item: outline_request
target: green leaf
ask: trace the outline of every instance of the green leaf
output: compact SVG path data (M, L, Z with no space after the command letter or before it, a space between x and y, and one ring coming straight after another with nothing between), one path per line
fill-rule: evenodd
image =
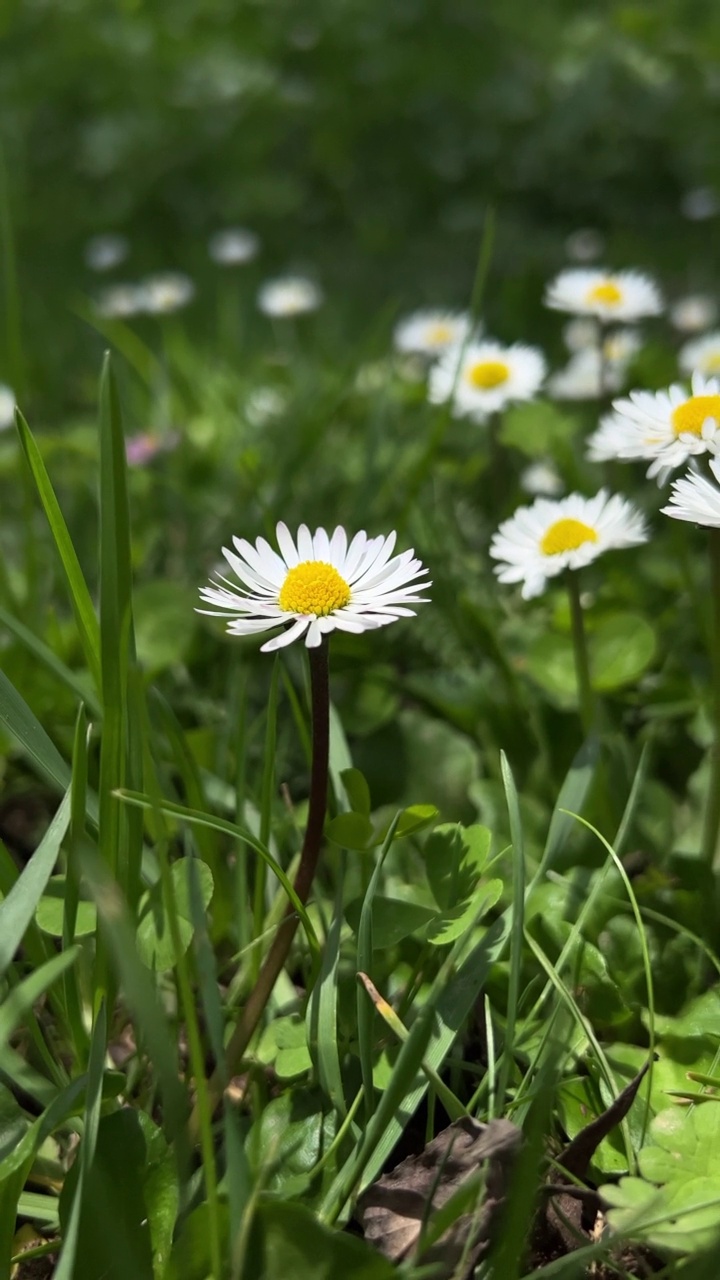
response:
M36 485L63 568L86 662L99 693L101 685L100 672L100 636L98 622L89 592L67 527L37 445L22 414L16 410L16 422L22 449Z
M684 1181L674 1181L659 1189L638 1178L630 1177L621 1178L619 1184L610 1184L600 1188L600 1194L610 1207L605 1214L612 1229L632 1239L646 1241L651 1247L674 1254L687 1254L711 1248L719 1240L718 1207L720 1200L720 1174L710 1177L690 1177Z
M161 883L157 883L143 895L140 903L137 936L138 954L148 968L163 971L172 968L179 958L172 943L167 913L163 899ZM183 955L193 938L190 858L184 858L172 864L170 872L176 909L178 914ZM203 908L207 909L213 894L214 886L212 874L208 866L196 857L194 865Z
M437 819L439 811L434 805L418 805L407 806L401 813L395 830L394 839L398 839L419 832L431 824ZM384 838L384 831L379 838Z
M39 968L34 970L6 996L0 1009L0 1045L4 1045L12 1033L37 1001L76 961L79 951L79 947L73 947L53 957Z
M657 636L651 624L641 615L627 612L602 618L588 633L588 651L593 688L601 692L609 692L637 680L654 660L657 648ZM526 654L526 668L534 680L563 706L574 706L577 702L577 688L572 641L567 634L545 633L535 640Z
M371 799L368 784L362 772L355 768L343 769L340 775L351 808L355 813L369 816L371 809Z
M248 1134L247 1151L252 1163L267 1176L269 1166L271 1170L267 1184L269 1190L282 1192L284 1196L290 1198L306 1190L311 1182L314 1169L334 1138L336 1129L336 1115L324 1112L322 1095L318 1092L304 1089L289 1089L266 1105Z
M133 605L137 659L147 671L154 674L185 660L196 629L197 616L194 611L197 593L184 584L161 579L157 581L144 583L134 591Z
M349 812L338 815L326 824L325 835L334 843L344 848L361 851L367 850L379 842L372 823L368 817L361 813L355 812Z
M478 824L466 828L459 823L439 825L425 841L423 852L428 878L435 900L441 909L454 908L465 901L476 889L478 880L489 857L492 835L487 828Z
M41 931L55 938L62 938L65 913L67 879L63 874L51 878L42 897L39 902L35 914L35 920ZM77 938L94 934L97 923L97 911L94 903L81 899L77 905L77 912L72 935Z
M34 765L39 775L55 789L64 792L70 783L70 769L27 704L2 671L0 671L0 723L19 744Z
M58 857L60 846L67 830L70 818L70 794L66 793L40 844L0 907L0 976L5 972L20 944L44 891Z
M375 895L372 904L372 937L374 950L383 950L394 946L405 937L414 933L437 918L437 912L431 908L401 900ZM345 910L345 916L353 931L358 932L363 902L364 898L357 898L348 904Z
M539 457L557 454L558 450L571 444L580 424L578 418L553 404L540 400L511 406L503 415L499 433L501 444L518 449L529 457Z
M297 1013L273 1020L262 1034L257 1051L257 1058L262 1064L273 1065L278 1078L291 1079L308 1071L313 1064L308 1047L304 1020Z
M474 894L464 902L456 907L448 910L428 924L425 936L428 942L436 946L444 946L454 942L474 924L480 921L485 914L499 901L504 887L501 879L493 879L478 886Z
M367 1243L348 1234L333 1231L322 1225L306 1206L286 1200L264 1199L259 1204L257 1214L264 1277L290 1277L294 1280L338 1280L339 1275L345 1280L392 1280L397 1274L395 1267Z
M639 1156L640 1171L646 1179L659 1183L709 1175L720 1178L720 1106L709 1105L694 1108L688 1111L675 1107L664 1110L655 1117L649 1130L654 1143L643 1148Z

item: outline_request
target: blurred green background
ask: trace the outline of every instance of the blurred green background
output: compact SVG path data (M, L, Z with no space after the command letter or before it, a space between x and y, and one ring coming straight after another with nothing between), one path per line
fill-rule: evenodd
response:
M121 276L178 267L194 277L199 291L188 322L197 342L206 340L215 284L205 245L213 229L240 222L259 232L264 250L247 275L250 283L287 268L314 270L332 301L322 321L333 341L353 340L382 314L423 302L464 304L468 299L487 202L497 209L498 233L485 312L499 337L520 337L539 308L542 281L563 262L566 235L588 224L606 235L609 262L659 267L678 292L714 276L717 218L686 219L678 213L686 193L720 186L717 130L720 89L720 9L710 0L671 0L583 5L574 0L503 0L374 0L151 0L5 0L1 11L0 107L7 207L13 219L25 368L7 337L0 353L0 377L28 392L49 417L85 400L93 339L74 308L93 283L83 265L83 245L91 234L113 229L128 235L133 250ZM6 260L2 284L13 291Z

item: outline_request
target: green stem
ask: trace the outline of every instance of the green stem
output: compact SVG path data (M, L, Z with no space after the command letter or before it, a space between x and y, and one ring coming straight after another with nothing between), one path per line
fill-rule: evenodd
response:
M580 598L580 576L578 570L566 572L566 580L570 609L573 646L581 721L586 735L591 731L594 717L594 697L592 689L584 620L584 613Z
M309 650L311 682L312 755L308 819L294 890L303 904L308 900L319 859L327 802L329 746L329 687L328 642L325 637L320 647ZM209 1100L214 1108L220 1100L225 1085L235 1072L257 1027L288 956L299 922L291 903L289 903L242 1014L227 1045L224 1063L218 1065L208 1085ZM197 1108L190 1120L191 1136L198 1132Z
M708 532L709 542L712 616L710 639L710 654L712 673L712 712L713 736L710 751L710 771L702 843L702 856L705 863L712 868L715 861L720 825L720 529L710 528Z

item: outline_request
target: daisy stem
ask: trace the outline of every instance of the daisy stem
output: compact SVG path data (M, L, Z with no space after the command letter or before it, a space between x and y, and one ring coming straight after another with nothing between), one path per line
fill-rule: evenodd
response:
M712 869L715 861L720 827L720 529L710 527L708 531L709 539L712 620L710 635L710 654L712 670L712 710L713 736L710 752L710 773L703 832L702 851L703 860Z
M312 754L308 818L294 889L303 905L308 899L319 859L327 803L329 747L329 686L328 641L325 637L320 646L309 650L311 689ZM208 1084L209 1100L213 1111L220 1101L226 1083L236 1071L265 1010L277 980L285 964L300 920L289 902L250 995L226 1048L224 1063L217 1066ZM190 1135L193 1140L198 1131L197 1106L190 1117Z
M584 612L580 597L580 576L577 570L566 572L566 580L570 609L572 637L581 721L586 734L590 732L594 717L594 696L591 683L588 653L584 621Z

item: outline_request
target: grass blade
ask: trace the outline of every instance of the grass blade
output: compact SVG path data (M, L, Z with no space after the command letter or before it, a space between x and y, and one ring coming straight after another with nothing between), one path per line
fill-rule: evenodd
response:
M21 943L58 858L60 846L68 828L70 819L71 799L68 791L36 850L16 882L0 906L0 976L6 971Z

